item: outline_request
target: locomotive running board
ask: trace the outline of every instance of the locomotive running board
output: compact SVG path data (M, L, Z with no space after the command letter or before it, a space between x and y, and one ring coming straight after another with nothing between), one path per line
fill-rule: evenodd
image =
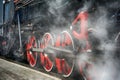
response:
M75 58L75 54L74 56L75 52L68 50L54 47L48 46L48 47L44 49L38 48L32 48L31 51L36 52L42 52L48 54L55 55L57 57L61 58L66 57Z

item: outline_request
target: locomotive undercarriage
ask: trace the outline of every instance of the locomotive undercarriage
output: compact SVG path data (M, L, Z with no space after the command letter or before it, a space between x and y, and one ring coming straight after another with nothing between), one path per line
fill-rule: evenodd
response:
M20 45L20 41L19 30L18 26L12 30L16 32L13 33L11 28L10 28L8 33L9 37L7 35L6 39L2 38L0 38L4 40L0 42L2 42L2 46L6 45L5 46L5 47L6 48L2 47L1 52L3 52L7 54L2 54L15 60L22 61L28 61L31 67L34 67L39 64L39 65L41 64L46 71L49 72L53 70L54 70L54 68L65 77L74 76L79 74L83 76L83 78L88 78L86 70L89 69L90 64L91 66L91 61L96 63L99 59L103 50L104 49L98 49L97 46L99 46L99 39L98 39L91 33L96 32L92 29L88 29L89 35L89 39L90 43L92 46L92 48L81 52L81 50L84 46L85 48L85 44L75 44L77 43L75 42L80 43L78 42L82 40L75 40L70 31L64 31L57 35L58 36L56 40L56 35L49 33L40 32L32 29L31 26L29 26L30 28L25 29L25 26L23 30L21 27L21 36L22 48ZM80 53L81 57L83 53L84 54L91 56L86 64L82 64L85 65L80 68L80 66L81 65L75 65L77 64L76 61L78 60L77 55L78 57ZM120 35L119 32L115 39L115 42L119 43L119 37ZM78 73L76 73L78 69L79 66L80 70L80 72ZM57 39L60 40L60 44L59 41L57 44ZM44 34L43 38L42 35L40 34ZM118 46L120 45L118 44L117 44ZM80 46L83 45L83 47ZM117 51L119 51L118 48ZM75 69L76 67L77 69L77 70ZM10 44L11 46L8 45ZM6 52L3 51L8 51ZM100 55L97 54L99 53ZM14 27L10 27L12 28ZM92 41L91 39L92 37ZM6 43L7 41L7 45ZM71 44L72 42L72 46ZM72 75L73 74L75 75Z
M99 62L99 60L103 58L102 56L105 49L106 48L100 48L99 45L101 44L99 38L93 34L96 34L97 32L95 29L91 28L87 28L88 26L86 22L88 17L86 12L82 11L73 22L69 30L57 32L57 34L53 32L52 34L48 27L48 26L43 29L40 27L40 29L35 28L38 27L37 24L33 25L32 23L32 19L27 25L21 24L20 25L21 21L20 22L19 17L17 13L17 18L18 22L16 24L4 25L0 27L2 27L1 30L0 43L1 47L0 50L0 54L18 61L27 62L31 67L35 67L42 66L44 70L48 72L53 71L57 72L56 71L64 77L78 77L79 76L85 80L92 80L90 74L89 76L88 72L92 67L93 66ZM110 35L108 36L113 38L112 43L116 44L116 53L119 53L120 44L120 35L119 28L115 29L117 30L111 30L113 31L109 32ZM81 63L79 59L85 56L90 56L86 59L85 59L84 63ZM78 20L82 22L78 24L76 29L75 25ZM46 22L46 24L50 21ZM104 61L101 62L104 63Z

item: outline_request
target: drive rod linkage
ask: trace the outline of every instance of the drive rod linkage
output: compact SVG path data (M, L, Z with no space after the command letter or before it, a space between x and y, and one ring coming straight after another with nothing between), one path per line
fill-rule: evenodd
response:
M74 52L69 50L59 48L48 46L48 47L44 49L38 48L32 48L31 51L36 52L42 52L47 54L51 54L55 55L55 56L60 58L61 56L61 58L66 57L76 58L75 57Z

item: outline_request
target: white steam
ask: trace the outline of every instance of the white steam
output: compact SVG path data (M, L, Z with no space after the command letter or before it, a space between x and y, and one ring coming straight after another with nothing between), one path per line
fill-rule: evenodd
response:
M68 1L60 0L49 0L51 1L47 1L48 7L48 11L53 15L53 19L51 19L53 22L52 26L50 28L50 32L55 33L60 33L62 31L67 29L68 27L69 25L70 27L71 22L70 24L70 20L67 20L63 14L66 12L66 8L68 4ZM73 15L73 13L70 13L70 15ZM67 12L66 14L68 15Z
M80 52L79 58L77 63L82 66L84 67L84 63L88 62L86 63L92 64L92 67L90 69L86 69L87 75L89 75L92 79L93 80L120 80L118 66L118 62L114 59L115 51L115 45L113 41L109 39L108 34L109 36L108 29L110 27L115 25L111 24L110 25L110 20L108 18L108 10L103 7L98 6L96 11L93 11L93 15L91 12L89 19L89 23L88 27L94 28L96 31L94 35L99 39L100 43L99 47L98 48L101 52L84 53L82 55ZM61 8L63 4L63 0L54 0L52 1L48 1L49 9L48 9L50 13L54 15L54 20L53 18L54 23L50 31L54 33L59 33L63 30L65 30L69 27L66 28L66 25L59 24L62 23L68 23L69 26L71 24L68 19L67 21L66 19L63 15L64 10L65 9ZM85 4L82 9L81 7L78 11L80 11L78 12L85 10L89 10L89 6L90 8L92 5L92 3L85 3Z
M118 67L117 69L119 63L114 59L116 53L115 52L115 43L111 40L109 39L108 34L109 36L108 29L109 27L114 26L108 22L110 22L110 21L107 17L108 14L107 9L106 9L102 7L98 7L97 11L94 14L94 16L92 15L89 23L90 27L94 28L96 31L96 33L94 34L100 41L99 50L101 50L101 52L97 53L99 52L89 53L83 53L81 57L81 52L79 56L80 56L78 60L79 65L84 65L82 64L88 62L86 63L93 64L91 65L93 66L88 69L86 69L87 73L86 77L87 76L90 76L92 80L120 80L120 77L115 76L119 74L119 72ZM90 54L94 55L94 56L90 56ZM95 56L96 54L98 56Z

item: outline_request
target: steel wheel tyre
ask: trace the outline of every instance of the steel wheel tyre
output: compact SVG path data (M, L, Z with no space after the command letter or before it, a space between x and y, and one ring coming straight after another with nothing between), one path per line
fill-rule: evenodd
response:
M36 40L34 36L31 36L29 39L28 43L26 47L27 52L26 50L27 54L27 59L29 63L29 64L31 67L35 67L36 66L37 58L37 52L33 52L29 49L34 48L38 47L37 46Z
M42 65L45 70L45 71L50 72L53 68L53 59L54 59L53 55L50 54L49 56L49 53L40 53L41 61ZM43 49L48 47L49 46L53 46L54 45L53 38L50 33L45 33L42 39L40 47Z
M120 47L119 43L120 45L120 32L119 32L116 37L115 40L115 41Z
M63 73L63 77L68 77L72 74L74 66L74 59L69 57L64 57L62 60L62 67ZM62 48L73 51L74 49L74 44L71 36L67 31L63 31L61 34L62 38ZM61 52L61 54L62 54L62 53ZM65 54L65 53L64 52L64 54Z

